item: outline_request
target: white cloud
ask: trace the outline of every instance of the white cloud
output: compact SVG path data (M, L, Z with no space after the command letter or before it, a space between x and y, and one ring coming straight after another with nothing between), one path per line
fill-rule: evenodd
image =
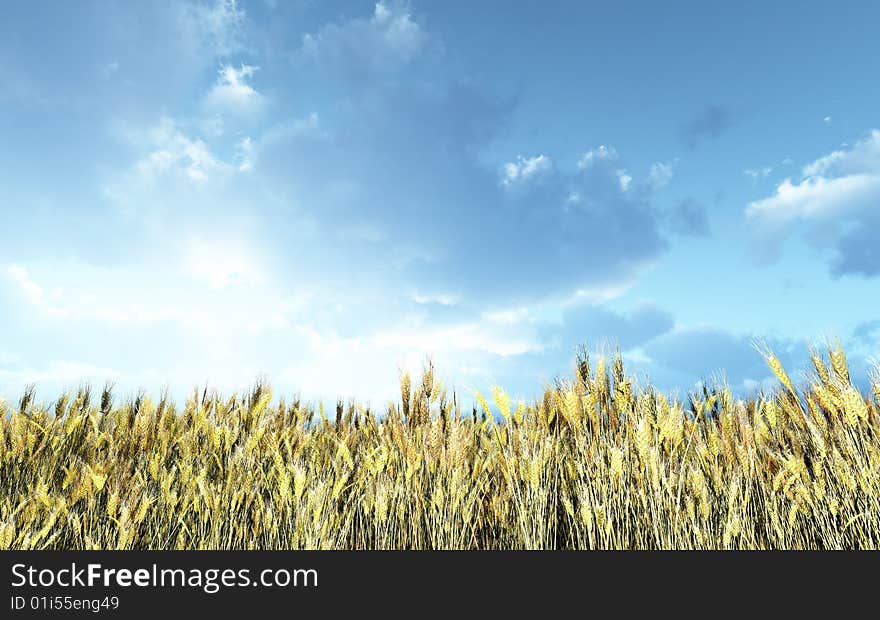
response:
M588 168L598 161L611 161L616 160L618 156L616 150L612 147L607 147L601 144L598 148L585 152L578 161L578 168L582 170Z
M778 253L779 245L794 224L802 222L814 227L816 233L812 238L835 248L836 252L832 265L832 272L836 274L853 273L869 276L880 273L880 256L875 249L874 230L880 221L880 131L873 130L868 137L858 142L851 148L837 150L810 163L803 168L803 178L797 182L787 177L777 187L773 195L750 203L745 212L757 235L765 244L764 252L771 257Z
M601 144L599 147L590 150L582 154L578 161L577 166L579 170L586 171L594 167L603 162L612 162L618 160L618 154L614 147L609 147ZM632 177L626 169L621 168L613 171L615 177L621 190L625 193L629 188L632 181ZM580 201L580 196L576 196L574 201L571 193L566 199L567 204L576 203Z
M264 97L253 88L247 81L254 76L259 67L241 64L237 69L231 65L223 65L219 71L217 82L208 94L206 100L209 107L231 112L242 115L251 115L259 113L264 107L266 102Z
M861 213L876 207L880 188L880 130L873 130L869 137L858 142L852 149L835 151L812 162L803 168L803 179L799 182L794 182L789 178L782 181L773 196L750 203L745 212L750 219L779 222L786 222L797 219L824 219Z
M880 130L873 130L867 138L859 141L850 149L844 147L814 161L803 168L803 176L810 177L825 175L841 176L839 175L866 173L880 173Z
M802 173L804 177L815 177L821 175L827 170L833 167L837 162L841 162L847 158L847 153L842 150L837 150L812 162L804 167Z
M876 206L880 190L880 175L860 174L853 174L835 178L817 177L809 177L799 182L792 182L790 178L784 180L778 185L774 196L752 202L747 206L746 215L751 221L769 224L784 224L798 219L809 220L826 220L859 213Z
M637 279L635 276L631 276L620 280L612 284L578 289L565 303L565 305L572 305L589 304L598 305L619 298L635 286Z
M826 116L823 118L823 122L827 124L831 124L832 120L833 120L831 116Z
M516 161L505 164L502 170L502 178L500 182L502 186L509 186L515 183L528 181L537 178L550 171L553 166L552 160L548 157L544 155L539 155L534 157L526 158L519 155Z

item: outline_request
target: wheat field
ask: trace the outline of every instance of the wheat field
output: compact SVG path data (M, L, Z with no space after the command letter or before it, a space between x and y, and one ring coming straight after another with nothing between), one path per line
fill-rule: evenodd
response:
M378 414L354 403L338 403L333 410L273 398L268 385L260 382L248 393L227 398L205 391L195 392L181 410L165 396L156 401L143 393L117 405L108 387L96 398L86 387L41 406L29 389L15 408L0 404L0 549L874 549L880 546L880 378L871 377L871 394L861 393L852 383L844 351L834 346L812 355L812 367L797 387L773 353L763 353L780 386L775 391L743 400L722 384L680 400L639 385L625 374L620 355L578 360L573 377L546 388L536 401L515 403L500 388L493 391L494 408L478 393L474 410L462 412L457 396L448 394L428 363L420 380L402 375L400 400Z

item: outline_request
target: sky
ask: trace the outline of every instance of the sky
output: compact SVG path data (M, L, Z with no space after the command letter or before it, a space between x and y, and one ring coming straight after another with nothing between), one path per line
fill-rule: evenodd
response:
M595 352L620 350L631 372L667 391L685 393L704 381L724 380L741 393L772 385L755 343L767 343L791 370L806 369L809 349L837 339L845 345L857 376L868 376L880 344L880 82L878 76L880 5L870 3L532 2L241 0L82 2L4 2L0 17L0 393L14 399L31 382L45 399L64 389L112 380L122 392L168 387L177 395L206 384L228 392L267 377L278 392L313 399L357 398L379 404L394 396L400 371L417 371L429 357L448 386L465 394L501 383L516 397L531 398L556 377L569 376L579 347Z

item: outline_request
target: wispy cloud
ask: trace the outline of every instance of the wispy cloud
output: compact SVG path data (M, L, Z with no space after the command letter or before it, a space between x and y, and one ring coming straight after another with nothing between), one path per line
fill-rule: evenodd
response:
M674 170L679 160L676 159L668 162L656 162L652 164L649 171L648 182L655 189L661 189L669 184L674 176Z
M421 25L414 20L410 12L397 5L393 6L378 1L370 18L354 18L344 22L326 24L317 31L303 36L301 54L317 63L329 77L342 81L350 88L368 87L380 79L402 69L422 52L428 43L429 37Z
M187 5L190 17L196 24L200 32L210 43L218 55L227 56L241 50L243 46L243 29L246 18L245 12L237 0L212 0L214 1L199 2Z

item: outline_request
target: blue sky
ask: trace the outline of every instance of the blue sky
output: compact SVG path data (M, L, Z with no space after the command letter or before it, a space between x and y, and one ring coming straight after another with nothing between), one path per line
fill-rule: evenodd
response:
M0 321L0 391L13 398L31 381L47 399L58 389L111 378L124 390L170 386L178 394L205 382L225 390L242 388L262 374L281 391L313 398L357 397L380 401L393 396L399 369L417 369L429 354L449 385L465 391L501 383L517 396L530 397L547 381L569 373L577 347L620 347L632 370L666 389L683 391L722 374L737 390L752 390L769 379L753 341L766 340L793 369L805 367L809 347L839 337L859 372L866 372L880 344L880 254L874 238L880 222L880 83L876 78L880 8L867 3L748 3L426 2L204 1L194 2L6 2L0 10Z

